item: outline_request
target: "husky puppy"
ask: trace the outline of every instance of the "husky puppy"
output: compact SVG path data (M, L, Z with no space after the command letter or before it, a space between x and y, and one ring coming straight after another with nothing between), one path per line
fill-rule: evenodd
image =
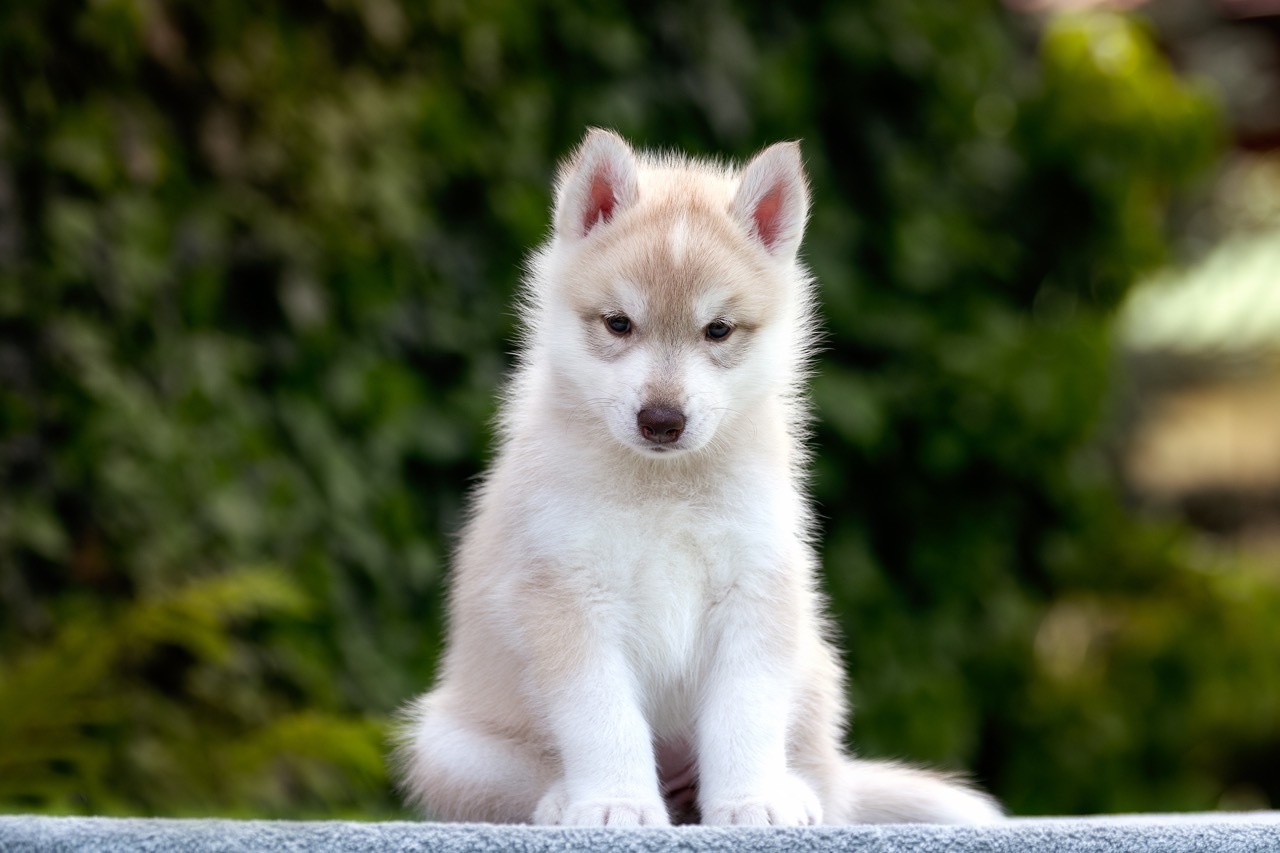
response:
M949 777L896 764L854 760L841 750L846 715L843 672L831 643L815 576L812 515L805 492L807 411L803 383L817 336L812 279L797 257L808 213L809 193L797 143L780 143L762 150L742 170L674 155L638 155L612 131L591 130L557 176L551 239L531 257L520 314L524 329L518 368L502 401L499 453L476 495L453 569L447 651L437 685L409 708L398 754L402 789L430 815L445 820L654 827L674 823L777 825L864 822L983 822L1000 818L992 799Z

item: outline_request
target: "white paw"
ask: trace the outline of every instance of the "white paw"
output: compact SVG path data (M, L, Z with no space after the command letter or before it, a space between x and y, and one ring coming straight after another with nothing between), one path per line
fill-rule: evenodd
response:
M644 826L669 826L670 822L664 801L660 798L626 797L594 797L572 800L568 796L562 783L556 783L544 794L533 815L533 823L544 825L633 827Z
M566 809L561 824L568 826L608 826L615 827L670 826L665 804L660 800L653 802L641 799L601 798L578 801L570 804Z
M769 790L739 797L718 799L702 805L702 824L709 825L801 826L819 824L822 819L822 809L817 795L808 784L793 774L787 774L783 781Z

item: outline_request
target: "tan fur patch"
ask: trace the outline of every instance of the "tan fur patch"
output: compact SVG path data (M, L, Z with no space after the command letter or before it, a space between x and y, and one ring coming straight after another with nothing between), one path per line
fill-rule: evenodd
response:
M582 671L586 661L588 648L596 643L594 627L583 608L584 598L579 591L571 588L563 581L562 570L548 563L535 563L518 585L527 655L534 676L543 687L553 687L567 680L570 675Z

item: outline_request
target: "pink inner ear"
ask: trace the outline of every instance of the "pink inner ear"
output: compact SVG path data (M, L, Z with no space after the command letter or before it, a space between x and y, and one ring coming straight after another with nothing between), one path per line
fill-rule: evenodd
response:
M588 204L584 211L582 226L582 232L584 236L595 226L600 223L609 221L616 205L617 200L609 174L606 168L600 168L593 175L590 183Z
M773 249L779 237L782 226L781 217L781 212L783 200L783 189L781 185L775 185L758 202L753 213L753 217L759 237L767 249Z

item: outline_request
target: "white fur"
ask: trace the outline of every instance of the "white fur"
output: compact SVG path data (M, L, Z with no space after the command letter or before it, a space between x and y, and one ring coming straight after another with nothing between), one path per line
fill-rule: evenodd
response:
M848 759L841 750L845 720L843 675L827 635L811 540L811 513L804 491L806 411L802 387L816 332L811 279L796 257L807 215L808 191L797 145L782 143L760 153L742 171L674 156L638 156L614 133L594 130L560 172L552 238L532 259L521 311L526 327L519 368L503 401L500 450L477 496L454 566L447 651L438 684L412 706L399 753L404 791L430 814L443 819L597 825L663 825L672 819L717 824L799 824L905 820L978 822L998 819L999 808L983 794L929 771ZM608 328L625 316L625 333ZM730 326L723 340L709 333Z

